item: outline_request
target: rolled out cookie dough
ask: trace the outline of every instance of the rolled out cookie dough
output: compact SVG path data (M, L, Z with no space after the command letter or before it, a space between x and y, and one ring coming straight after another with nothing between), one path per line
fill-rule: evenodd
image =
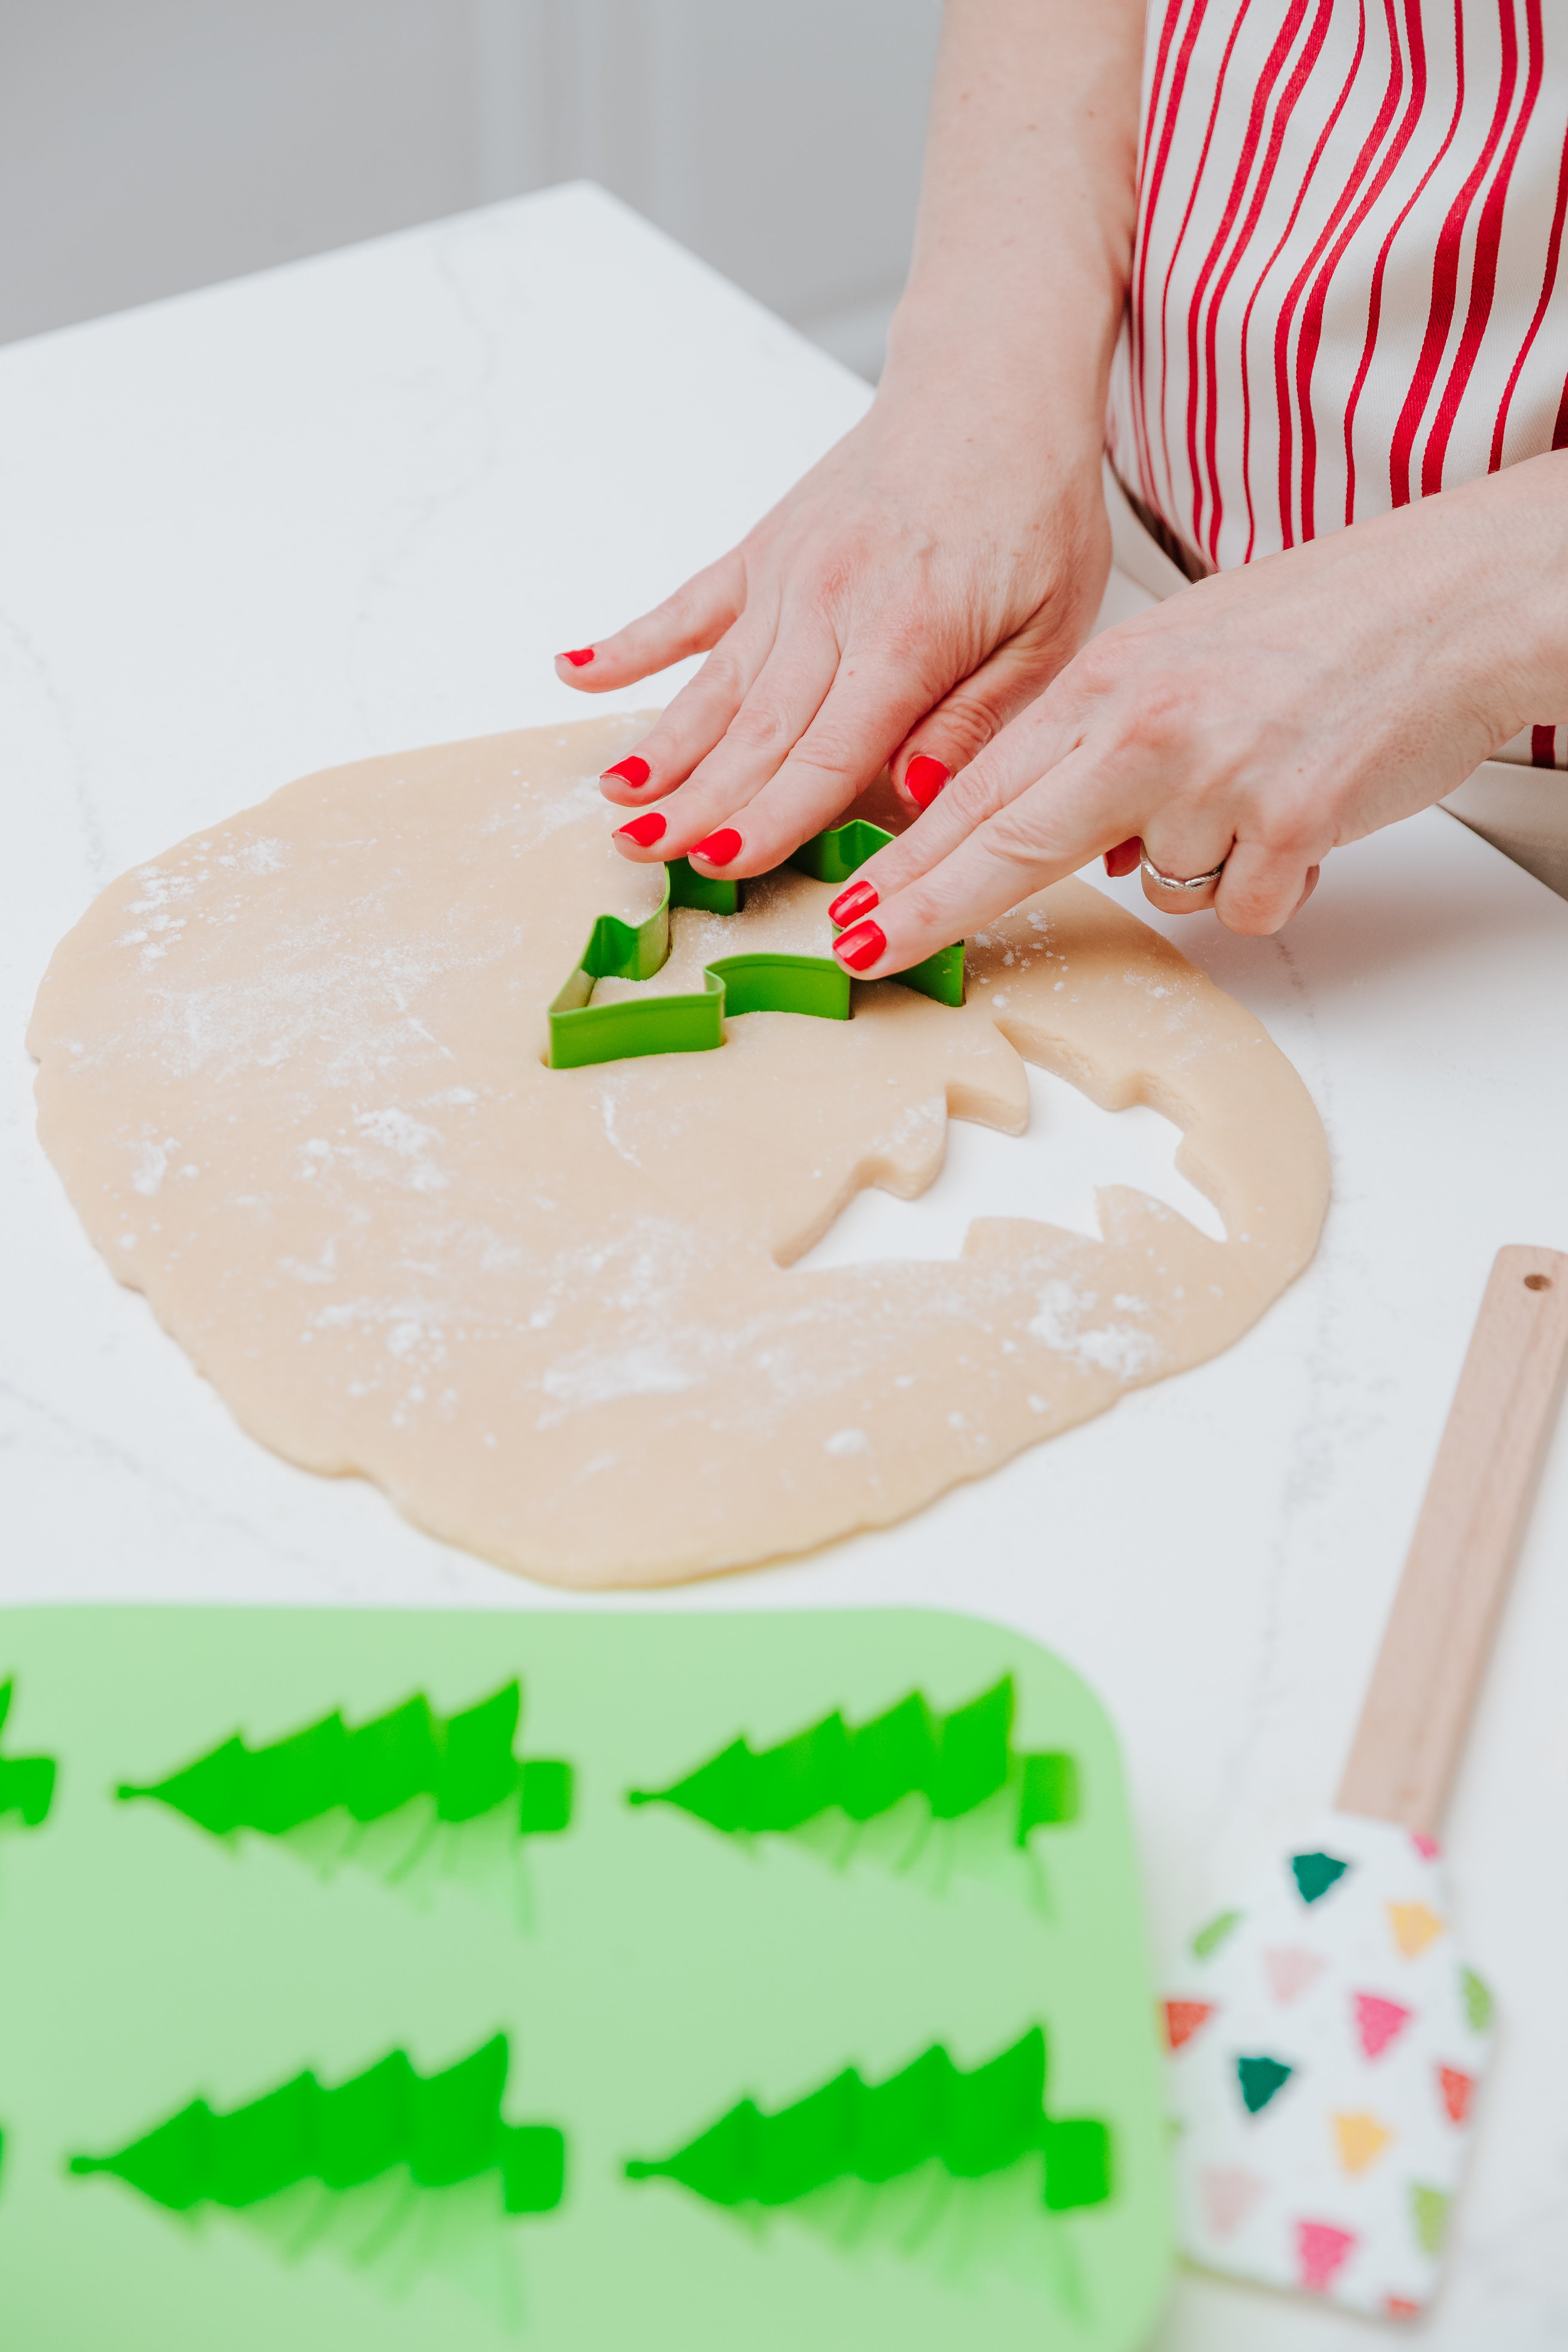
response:
M580 1587L656 1583L766 1559L890 1520L1232 1342L1291 1281L1313 1251L1328 1194L1325 1137L1302 1082L1258 1023L1148 928L1081 883L1058 883L971 942L967 1004L952 1010L894 985L858 986L848 1023L762 1012L732 1020L721 1048L552 1071L544 1014L601 910L639 920L656 903L659 875L616 854L595 776L647 723L626 716L377 758L306 778L114 883L58 948L32 1021L41 1137L96 1244L264 1444L316 1472L372 1477L418 1526L524 1574ZM1023 1056L1067 1077L1106 1108L1149 1102L1185 1130L1178 1165L1224 1217L1223 1244L1136 1190L1100 1192L1101 1241L1028 1220L976 1219L960 1258L805 1273L790 1268L861 1185L913 1196L939 1170L949 1113L1019 1132L1029 1104ZM737 918L677 911L671 959L649 988L689 987L710 956L769 946L824 952L829 888L794 874L757 885Z

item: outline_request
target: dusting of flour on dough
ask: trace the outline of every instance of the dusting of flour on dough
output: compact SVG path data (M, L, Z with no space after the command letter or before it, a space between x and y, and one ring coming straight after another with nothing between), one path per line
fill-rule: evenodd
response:
M763 1013L733 1018L718 1050L551 1071L544 1013L602 912L640 922L658 903L662 874L617 856L596 778L647 726L633 714L369 761L304 781L112 884L55 956L34 1016L41 1134L89 1230L257 1435L299 1464L374 1477L419 1524L515 1569L566 1584L649 1583L775 1557L889 1520L1110 1405L1125 1388L1204 1360L1244 1331L1310 1255L1327 1193L1322 1131L1304 1088L1258 1024L1145 926L1077 882L1040 894L971 943L968 1002L951 1009L892 985L857 985L847 1023ZM1140 1192L1106 1188L1099 1239L1024 1217L975 1219L959 1257L810 1271L795 1264L865 1184L913 1196L941 1168L950 1115L1019 1132L1030 1101L1024 1056L1080 1085L1106 1108L1149 1101L1184 1129L1179 1165L1214 1202L1231 1238L1217 1243ZM647 990L688 989L715 954L826 951L830 888L790 871L754 886L736 918L676 909L669 958Z
M1096 1366L1128 1382L1146 1375L1160 1360L1160 1349L1149 1330L1128 1324L1108 1323L1087 1330L1082 1327L1099 1305L1096 1291L1077 1291L1069 1282L1056 1279L1045 1285L1038 1295L1037 1310L1026 1328L1052 1350L1080 1363ZM1144 1305L1130 1294L1118 1294L1114 1304L1126 1311Z

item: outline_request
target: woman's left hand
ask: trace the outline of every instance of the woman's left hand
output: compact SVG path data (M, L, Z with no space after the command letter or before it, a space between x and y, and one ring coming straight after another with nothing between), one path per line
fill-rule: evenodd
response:
M834 905L840 960L865 980L896 973L1105 852L1130 867L1139 841L1160 873L1185 879L1224 868L1207 892L1171 895L1144 877L1150 899L1172 913L1210 906L1235 932L1276 931L1305 902L1328 852L1444 797L1522 726L1568 718L1568 453L1552 454L1200 583L1093 640L961 772L910 830L868 862Z

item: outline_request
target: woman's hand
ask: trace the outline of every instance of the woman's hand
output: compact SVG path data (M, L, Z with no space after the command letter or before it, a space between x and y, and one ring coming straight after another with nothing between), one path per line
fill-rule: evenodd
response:
M1216 886L1198 897L1163 892L1144 876L1151 900L1172 913L1210 906L1233 931L1274 932L1301 906L1328 852L1442 798L1522 726L1568 716L1568 453L1548 456L1198 584L1094 640L981 752L916 824L870 861L834 904L841 961L868 980L900 971L1105 852L1128 871L1139 839L1159 872L1184 879L1224 866Z
M766 871L840 816L888 762L910 803L921 808L1070 658L1090 629L1110 567L1109 532L1092 442L1063 455L1044 420L1026 433L1016 416L977 409L971 383L879 402L738 546L650 613L592 647L592 662L561 656L562 675L586 689L619 688L699 650L710 657L631 753L603 779L608 798L646 814L616 838L626 853L654 861L692 853L709 870L740 877Z
M876 401L868 416L730 553L627 629L557 660L561 678L584 691L623 688L694 652L710 657L642 742L604 779L607 797L637 815L615 837L626 856L650 862L687 854L709 872L737 877L763 872L839 817L889 761L907 803L921 808L1068 661L1091 627L1109 567L1109 534L1099 481L1106 388L1131 255L1144 0L946 0L913 263Z

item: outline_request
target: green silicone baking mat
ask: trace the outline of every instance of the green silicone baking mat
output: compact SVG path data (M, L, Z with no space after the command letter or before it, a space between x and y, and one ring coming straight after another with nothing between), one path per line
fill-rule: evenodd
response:
M1004 1629L940 1613L386 1613L144 1608L12 1611L0 1617L0 2315L16 2352L478 2352L518 2343L546 2352L826 2352L992 2346L1133 2352L1156 2320L1170 2256L1160 2074L1135 1858L1114 1738L1098 1702L1062 1663Z

